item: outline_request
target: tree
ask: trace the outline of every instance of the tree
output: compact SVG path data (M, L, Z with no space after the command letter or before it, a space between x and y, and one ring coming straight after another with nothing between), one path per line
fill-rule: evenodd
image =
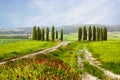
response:
M45 38L44 35L44 28L42 28L42 40L43 42Z
M39 26L37 29L37 40L40 40L41 36L41 32Z
M104 31L103 35L104 33L104 39L106 42L107 38L107 28L105 26L103 30L104 30L103 33Z
M97 28L97 40L100 41L100 28Z
M55 34L54 29L54 24L52 27L52 34L51 32L52 37L52 41L54 41L54 35L55 37L54 32Z
M78 31L78 41L81 41L82 37L82 28L80 27Z
M63 29L61 29L61 36L60 40L63 41Z
M103 29L101 27L100 32L101 41L103 41Z
M89 36L89 41L91 41L92 37L92 33L91 24L89 27L89 32L88 32L89 34L88 38Z
M46 41L50 40L49 39L49 28L47 26L46 31Z
M58 39L58 30L56 30L56 39Z
M33 34L32 39L35 40L36 40L37 36L36 26L34 26L33 29Z
M86 26L84 26L83 31L83 40L87 40L87 33Z
M97 27L93 26L93 41L96 41L96 28Z

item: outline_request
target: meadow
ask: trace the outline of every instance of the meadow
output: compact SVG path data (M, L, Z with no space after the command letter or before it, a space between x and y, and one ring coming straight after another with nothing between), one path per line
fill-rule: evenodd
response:
M120 50L119 52L120 48L120 41L119 40L117 41L109 41L95 42L90 42L89 45L89 51L92 53L93 57L97 58L97 60L98 60L103 64L101 66L117 74L120 74L120 66L119 68L120 64Z
M48 41L41 42L43 41L38 41L26 40L22 41L24 40L20 41L17 41L13 42L15 41L11 42L7 41L9 42L5 44L1 44L0 47L0 61L7 60L11 59L12 58L18 57L28 54L38 51L48 48L54 46L58 43L60 42L52 42L50 41L46 42Z

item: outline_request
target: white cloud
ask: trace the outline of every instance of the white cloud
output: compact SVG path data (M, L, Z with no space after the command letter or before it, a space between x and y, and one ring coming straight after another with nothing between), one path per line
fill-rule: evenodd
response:
M115 13L113 12L115 8L112 7L114 6L110 4L109 0L58 0L60 1L56 0L32 0L28 6L29 6L29 10L32 9L34 9L35 12L33 13L39 13L40 15L33 14L32 18L30 15L29 18L28 17L27 22L24 23L25 26L40 25L46 25L50 26L54 24L54 25L58 26L62 25L79 24L115 24L113 23L112 23L114 18L115 18L117 12Z

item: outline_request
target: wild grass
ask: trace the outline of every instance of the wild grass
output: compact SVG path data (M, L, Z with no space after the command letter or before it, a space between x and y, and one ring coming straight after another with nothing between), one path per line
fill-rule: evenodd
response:
M120 48L120 41L102 41L100 42L93 42L89 43L89 49L92 53L94 58L95 56L101 63L102 61L102 67L103 67L115 73L120 74L120 66L119 68L120 64L120 50L119 52Z
M59 42L52 42L48 41L50 42L44 41L45 42L39 41L35 41L27 40L23 40L25 41L14 42L5 44L1 44L0 47L0 61L6 60L17 57L28 54L41 50L47 48L54 46Z

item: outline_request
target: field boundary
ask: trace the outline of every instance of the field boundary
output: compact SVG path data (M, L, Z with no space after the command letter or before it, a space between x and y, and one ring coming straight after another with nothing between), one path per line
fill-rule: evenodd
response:
M20 57L16 58L6 61L0 62L0 65L2 65L8 62L17 60L25 58L30 58L35 56L39 54L46 54L47 52L51 52L56 50L58 48L62 46L66 46L69 42L62 42L57 45L53 47L49 48L46 49L41 51L30 54Z

